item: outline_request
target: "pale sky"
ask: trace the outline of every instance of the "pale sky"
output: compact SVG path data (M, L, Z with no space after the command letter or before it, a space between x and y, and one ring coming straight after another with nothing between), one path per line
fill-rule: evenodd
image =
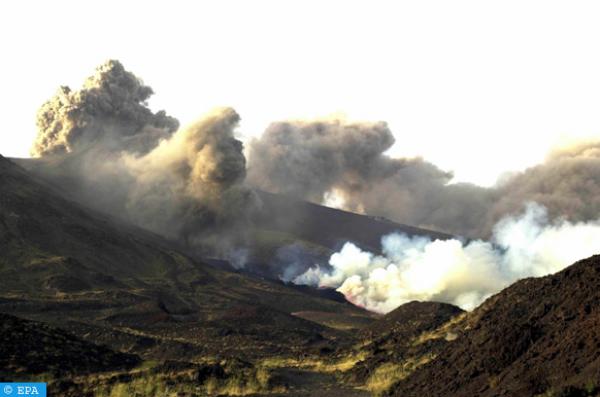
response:
M551 147L580 139L600 138L600 3L592 1L343 1L60 1L21 1L0 2L0 104L1 108L0 153L6 156L27 156L35 134L35 112L62 84L77 89L97 65L111 58L118 59L156 91L150 103L154 110L163 109L186 124L216 106L232 106L242 115L241 138L260 135L270 121L344 114L351 120L386 120L397 138L391 156L422 156L448 170L454 170L458 180L491 185L502 171L521 169L541 161Z

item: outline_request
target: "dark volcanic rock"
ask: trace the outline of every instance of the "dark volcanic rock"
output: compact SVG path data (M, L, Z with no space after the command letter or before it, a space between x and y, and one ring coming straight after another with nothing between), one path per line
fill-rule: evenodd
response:
M303 292L304 293L323 298L332 300L341 303L349 303L343 294L339 292L332 288L323 287L317 288L311 286L303 285L298 285L291 283L287 283L286 286L290 287Z
M457 315L463 313L463 310L456 306L445 303L412 301L400 306L366 328L363 332L366 336L371 338L384 337L393 337L397 339L407 339L418 335L424 332L435 329Z
M263 209L255 221L262 227L269 230L284 231L299 238L336 250L347 241L353 242L359 246L372 252L381 253L381 237L394 232L401 232L411 236L427 236L433 239L447 239L453 237L447 234L418 228L389 221L383 218L366 216L302 201L282 195L278 195L262 191L257 191L263 205Z
M54 328L42 323L25 320L9 315L0 313L0 376L6 381L33 374L50 373L56 376L63 376L69 374L82 374L105 371L131 368L140 363L140 359L134 355L115 352L105 347L86 342L62 330Z
M556 396L597 395L600 378L600 256L595 256L577 263L555 275L521 280L488 300L468 316L466 333L454 342L447 345L437 358L394 387L390 395L407 397L414 396L533 396L539 394Z

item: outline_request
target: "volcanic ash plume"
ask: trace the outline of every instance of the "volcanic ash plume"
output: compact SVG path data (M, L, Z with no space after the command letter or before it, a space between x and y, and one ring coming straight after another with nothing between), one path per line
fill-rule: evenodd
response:
M96 73L86 80L81 90L73 91L68 87L62 86L55 96L45 103L38 112L37 122L38 135L30 153L36 157L52 154L64 154L89 145L103 143L107 145L116 145L115 150L125 147L130 150L145 151L156 145L159 139L166 137L178 128L179 122L162 111L154 113L146 106L146 102L154 92L132 73L125 70L120 62L111 60L97 68Z
M176 228L180 228L176 233L190 237L188 233L199 231L208 226L215 228L234 223L241 218L253 198L252 193L243 187L246 169L242 143L234 137L234 130L239 120L238 114L231 108L218 109L192 125L175 133L170 139L164 140L152 151L142 156L127 154L122 157L123 168L133 176L132 188L128 197L127 207L137 222L154 230L164 230L165 225L175 224ZM163 209L172 209L172 214L166 214Z
M503 217L512 219L524 210L527 202L537 202L547 209L548 222L553 225L561 221L586 222L600 217L600 143L589 143L554 152L542 164L506 178L493 188L453 183L451 174L420 158L392 158L384 153L396 142L386 122L353 123L342 120L298 121L273 123L260 138L251 142L247 179L242 143L233 135L240 116L231 108L218 109L189 127L178 130L178 122L163 111L154 113L146 106L153 90L116 61L109 61L97 69L78 91L62 86L57 95L43 105L38 114L38 136L31 153L40 158L37 171L88 205L134 222L169 237L180 238L193 245L211 241L210 245L239 239L259 202L246 183L262 189L375 216L383 216L399 222L478 239L499 239L495 226ZM472 243L459 248L470 252L486 243ZM500 255L491 245L489 254Z
M331 271L324 271L316 266L295 279L294 283L337 288L348 300L367 309L385 313L410 300L441 301L455 304L470 311L485 299L520 278L531 276L541 276L556 272L578 260L597 253L600 239L600 221L572 223L564 220L556 222L549 221L546 208L531 202L524 213L517 217L508 217L499 222L494 229L493 242L475 241L465 243L456 239L432 241L426 238L394 234L383 237L382 242L384 255L378 256L362 251L350 242L330 258Z
M221 244L231 237L234 241L241 232L250 210L256 205L256 198L244 185L246 166L242 143L234 137L234 131L241 117L231 108L217 109L188 127L178 130L178 121L162 112L152 113L146 102L153 91L117 61L110 61L96 69L96 74L87 79L82 89L77 92L62 86L57 95L43 105L38 114L38 137L31 152L44 160L37 170L88 205L130 220L141 226L173 238L183 238L189 244L208 239L214 240L211 245ZM51 166L46 167L44 161L48 161Z
M600 142L587 142L556 150L549 154L546 160L541 164L509 177L495 188L495 201L488 217L488 222L499 218L504 214L512 212L524 202L533 201L545 206L551 219L563 218L577 222L595 220L600 218Z
M253 140L251 144L251 162L249 172L249 181L269 191L302 197L314 201L321 201L325 193L340 182L358 189L363 189L368 179L393 175L403 164L378 164L382 161L381 153L388 149L394 142L394 137L385 123L360 124L345 124L339 121L305 122L279 122L270 125L259 140Z
M448 185L453 175L419 158L411 159L393 159L384 154L396 141L386 123L349 123L342 120L327 120L310 122L284 122L271 124L261 138L251 141L248 179L251 184L268 191L290 195L316 202L334 203L347 210L388 217L401 222L417 226L430 226L443 231L458 231L468 235L474 233L487 210L491 198L485 189L466 184Z
M600 143L584 144L552 153L543 164L505 178L495 187L485 188L469 184L451 182L453 175L422 159L389 158L385 153L394 143L394 137L385 123L350 123L339 119L307 122L300 121L273 123L259 139L255 139L250 145L249 182L267 191L286 194L319 203L334 205L347 210L386 217L399 222L474 238L489 238L496 223L504 217L522 212L527 202L534 201L547 207L550 219L565 218L572 221L585 221L597 219L600 212Z

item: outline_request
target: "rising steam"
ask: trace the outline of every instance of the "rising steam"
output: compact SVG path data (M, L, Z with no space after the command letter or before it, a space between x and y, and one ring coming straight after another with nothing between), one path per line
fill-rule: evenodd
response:
M455 304L470 311L485 299L518 279L531 276L541 276L556 272L578 260L597 253L600 239L600 221L573 223L566 221L550 222L545 208L531 202L524 213L517 217L508 217L499 222L494 229L492 243L478 240L465 243L457 239L432 241L423 237L409 237L399 234L388 235L382 239L383 255L377 256L361 250L349 242L329 259L332 270L324 271L318 267L314 267L295 279L295 283L337 288L348 300L367 309L385 313L410 300L441 301Z

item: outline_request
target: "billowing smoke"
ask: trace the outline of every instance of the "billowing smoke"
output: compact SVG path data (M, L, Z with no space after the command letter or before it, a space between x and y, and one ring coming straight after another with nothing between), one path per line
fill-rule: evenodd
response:
M392 247L403 244L428 263L430 256L444 249L462 254L462 258L489 258L484 261L468 259L463 270L474 267L494 281L491 286L473 275L477 288L456 284L422 297L458 302L467 307L516 277L505 262L514 245L503 245L502 230L516 220L528 202L536 202L548 209L546 221L534 216L528 226L547 222L549 228L581 228L583 223L600 218L600 143L589 143L554 152L540 165L507 177L491 188L451 183L453 175L420 158L401 159L389 157L386 152L396 141L385 122L355 123L339 120L281 122L272 124L261 137L251 142L248 174L242 144L233 133L241 117L231 108L218 109L186 128L179 129L177 120L160 111L155 113L146 106L153 90L116 61L109 61L97 69L79 91L64 87L40 109L37 122L39 133L31 153L40 158L33 169L89 205L200 249L205 254L217 254L241 267L250 254L243 244L253 213L261 206L257 197L246 185L376 216L383 216L402 223L434 229L470 238L492 239L493 244L476 241L464 245L457 240L435 241L389 237L383 241L384 257L378 258L366 253L353 255L351 244L332 260L332 269L311 270L300 278L339 286L359 303L383 311L400 301L398 288L368 287L371 277L387 277L383 271L397 271L402 282L413 273L406 275ZM292 279L315 262L296 248L278 251L274 276ZM334 262L348 255L363 258L363 270L355 274L337 269ZM497 273L491 273L494 267L478 267L480 263L495 263L503 266ZM400 290L414 297L421 296L411 287ZM268 214L273 217L294 217L294 213ZM437 261L441 273L450 265ZM354 293L362 288L369 293Z
M495 227L492 242L480 241L464 242L456 239L432 241L423 237L409 237L399 234L388 235L382 239L383 255L378 256L362 251L350 242L330 258L330 271L315 267L294 279L294 283L337 288L350 301L371 310L385 313L410 300L441 301L455 304L470 311L485 299L518 279L530 276L541 276L556 272L578 260L597 253L600 239L600 221L571 223L565 220L553 222L549 220L547 210L538 204L529 203L525 212L519 216L503 218Z
M206 232L212 235L215 230L232 228L244 218L245 212L253 199L252 193L242 185L246 170L242 143L234 137L234 130L239 120L238 114L231 108L217 109L194 124L177 132L171 137L162 141L151 151L143 156L123 152L115 169L120 173L124 172L131 176L128 191L126 205L127 211L136 223L165 234L169 226L175 228L166 234L184 237L188 243Z
M266 190L302 197L312 201L320 202L326 192L341 183L344 189L362 189L367 180L382 179L392 176L405 164L387 161L381 154L394 143L394 137L385 123L359 124L344 124L338 121L324 122L277 122L270 125L259 140L254 140L251 144L251 162L249 180Z
M234 131L241 117L231 108L217 109L191 125L177 131L178 122L163 111L154 113L146 106L152 90L116 61L110 61L96 69L95 75L87 79L82 89L77 92L63 86L56 96L43 105L38 114L39 134L31 152L43 160L38 170L92 207L126 218L141 226L172 238L178 238L196 246L215 246L239 239L256 201L254 194L244 186L246 166L242 143L234 137ZM49 161L53 166L44 167Z
M132 73L125 70L120 62L112 60L98 67L95 74L85 81L82 89L75 91L65 86L61 86L56 95L39 108L37 120L38 136L31 150L32 155L38 157L53 154L63 154L92 145L103 144L117 150L123 148L136 151L146 151L153 147L160 139L166 137L178 128L179 124L177 120L166 115L164 111L153 113L147 106L146 102L154 92Z
M462 183L451 183L453 175L420 158L408 159L391 158L384 153L394 144L394 137L385 123L351 123L340 120L310 121L282 122L272 124L259 139L253 140L250 146L249 181L254 185L268 191L285 194L358 212L385 217L402 223L429 228L471 238L489 238L496 223L503 217L520 213L528 201L535 201L547 207L551 219L562 217L575 222L596 219L600 213L600 143L586 144L552 153L543 164L506 178L492 189Z
M550 219L564 218L573 221L584 221L600 219L600 142L588 142L578 144L572 147L559 149L549 154L545 162L520 173L508 177L494 189L495 197L494 204L488 217L488 224L519 207L524 202L533 201L547 207Z

